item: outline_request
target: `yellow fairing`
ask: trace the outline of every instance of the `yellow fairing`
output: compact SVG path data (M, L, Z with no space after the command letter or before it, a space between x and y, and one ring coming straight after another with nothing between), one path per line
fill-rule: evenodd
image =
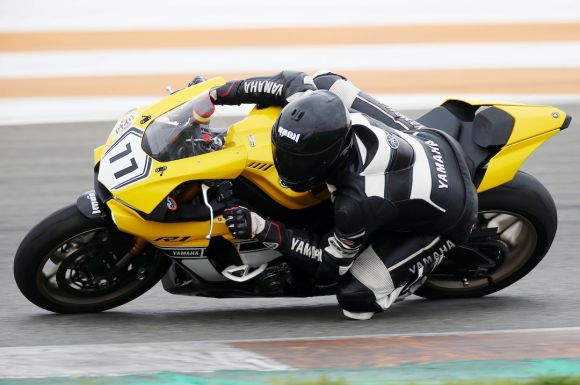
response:
M247 154L244 146L232 146L220 151L168 162L162 162L152 159L151 171L147 178L114 191L115 197L128 205L148 214L176 187L185 182L193 180L214 179L233 179L240 175L246 164ZM155 120L158 116L190 100L201 93L208 92L212 87L223 84L223 79L217 78L185 89L175 93L158 103L141 111L138 117L132 121L132 126L138 129L145 130L144 125ZM113 144L125 130L114 129L107 143L103 149L97 149L101 152ZM140 118L144 116L150 116L147 122L141 123ZM164 168L164 172L153 172L162 168Z
M549 138L557 133L560 130L554 130L529 139L505 147L490 160L487 170L477 190L478 192L482 192L508 182L512 180L520 167L527 157Z
M273 164L271 141L271 128L280 112L280 108L269 108L265 109L253 109L247 118L233 125L229 129L226 139L227 146L247 146L247 161L246 166L241 175L250 180L263 191L278 203L290 209L299 209L308 207L319 203L323 200L328 198L328 194L317 197L313 196L310 192L298 193L281 186L279 176Z
M94 149L94 154L93 165L96 166L100 161L104 152L105 146L105 144Z
M558 132L565 121L566 113L553 107L545 106L500 106L500 108L515 118L514 128L506 145L514 144L551 131Z
M127 113L117 121L105 144L99 147L94 150L94 166L100 161L105 151L130 127L135 127L145 132L146 127L156 118L164 113L185 103L204 92L207 92L214 87L220 86L225 83L223 78L219 77L210 79L205 82L180 90L165 98L159 102L151 106L132 110ZM142 119L148 117L147 121Z
M241 173L245 166L247 156L244 147L234 147L215 152L184 159L168 162L159 162L153 159L152 170L156 170L163 166L168 167L163 173L157 172L151 172L149 177L115 192L117 198L131 206L137 208L141 211L148 214L175 188L185 182L193 180L222 179L234 179Z
M489 162L485 173L477 191L482 192L508 182L513 179L516 173L523 163L541 144L554 135L559 132L567 115L562 111L553 107L545 106L515 105L517 104L503 105L494 104L494 107L501 109L513 117L515 121L511 134L506 144Z
M147 178L114 191L116 198L145 213L149 213L176 187L182 183L193 180L216 179L234 179L241 175L249 179L278 203L290 209L298 209L315 205L328 196L323 196L318 199L310 193L296 193L280 185L278 175L273 165L270 136L271 128L279 113L280 108L269 108L267 109L254 109L246 118L230 127L224 149L222 150L194 157L167 162L152 161L152 171L166 166L164 173L152 172ZM140 122L142 116L150 116L147 125L160 115L223 83L223 79L216 78L182 90L170 96L158 103L142 110L133 110L118 121L105 145L95 150L95 161L100 160L103 154L123 133L129 125L142 130L146 129L145 124ZM126 121L130 122L123 129L119 129Z
M224 84L225 80L220 77L216 77L195 85L177 91L158 102L150 106L131 110L118 120L115 125L104 146L99 147L95 151L95 162L99 161L103 152L107 150L129 127L135 127L144 132L148 125L161 115L183 104L204 93L206 93L213 88ZM148 119L144 120L145 116Z
M107 202L115 222L121 231L138 236L159 247L206 247L209 242L206 238L210 230L210 221L198 221L171 223L149 221L142 218L136 211L149 214L177 187L185 182L196 180L234 179L241 176L249 180L278 203L290 209L300 209L315 205L328 198L328 193L315 197L310 192L297 193L280 185L279 177L273 163L271 144L271 128L280 112L279 107L278 108L253 109L248 116L230 127L222 150L182 159L166 162L160 162L151 158L150 173L144 178L128 185L116 188L111 191L115 198ZM109 149L129 130L145 131L148 125L161 115L224 83L223 79L216 78L182 90L149 107L130 111L117 122L105 145L94 149L94 159L95 165L101 161ZM227 239L232 239L222 217L215 218L212 236L222 236Z
M209 233L210 227L210 221L199 221L171 223L147 221L140 216L134 211L115 200L111 200L106 203L110 209L117 227L122 231L145 239L149 242L159 247L208 247L209 241L204 237ZM222 236L231 241L232 237L225 224L225 221L221 215L215 218L212 236Z

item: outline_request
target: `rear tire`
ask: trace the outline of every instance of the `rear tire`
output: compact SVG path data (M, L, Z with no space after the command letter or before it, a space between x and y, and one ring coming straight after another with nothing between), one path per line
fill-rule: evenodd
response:
M460 280L445 280L436 278L437 270L415 294L425 298L436 299L481 297L499 291L523 278L541 261L548 251L556 234L557 224L557 211L552 197L545 187L536 179L530 175L520 171L510 182L479 194L479 208L480 218L491 217L496 213L503 216L509 220L510 216L520 222L515 224L511 236L517 235L519 242L506 241L509 251L506 258L499 267L497 272L492 273L494 278L491 282L485 279L472 282L466 288Z
M134 242L133 238L117 230L113 225L103 221L91 220L81 214L75 206L71 205L54 213L35 226L23 240L16 254L14 262L14 274L17 285L24 296L34 304L49 311L61 313L84 313L99 312L125 304L146 292L160 280L170 265L169 259L148 245L142 253L135 256L130 265L109 281L100 280L99 284L95 284L95 277L104 275L117 260L130 250Z

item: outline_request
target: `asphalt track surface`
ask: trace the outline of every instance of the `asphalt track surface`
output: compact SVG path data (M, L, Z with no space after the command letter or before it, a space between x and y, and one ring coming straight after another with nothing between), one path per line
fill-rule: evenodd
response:
M363 322L348 321L343 318L333 297L302 299L212 299L169 295L159 286L127 305L99 314L75 315L55 315L34 306L21 295L13 280L12 267L13 257L20 241L33 225L52 212L75 201L79 194L92 188L92 149L105 141L112 123L32 125L0 127L0 293L0 346L20 346L147 342L221 340L267 338L317 337L420 333L580 326L579 286L580 266L578 251L580 247L580 105L559 107L578 118L570 127L549 141L525 163L523 169L539 178L553 194L559 213L559 229L553 246L543 262L523 280L499 293L480 299L433 301L412 297L371 320Z

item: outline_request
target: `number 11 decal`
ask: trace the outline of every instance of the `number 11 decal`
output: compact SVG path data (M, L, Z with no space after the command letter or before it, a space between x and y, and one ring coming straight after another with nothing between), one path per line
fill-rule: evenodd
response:
M132 128L127 131L106 151L101 160L98 180L110 189L119 189L127 186L145 178L148 176L151 168L152 160L141 148L142 132L136 128Z
M118 179L134 171L138 168L135 158L130 158L131 165L119 171L114 173L115 178ZM110 158L108 162L113 163L131 154L131 143L127 143L126 150Z

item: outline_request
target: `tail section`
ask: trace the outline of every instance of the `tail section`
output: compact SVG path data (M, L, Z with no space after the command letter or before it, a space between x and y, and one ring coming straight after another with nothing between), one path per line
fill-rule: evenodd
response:
M443 130L455 137L460 143L470 165L475 174L474 181L479 193L511 181L523 163L536 149L548 139L569 126L571 119L565 112L554 107L518 104L506 102L450 99L418 120L422 123ZM446 126L438 128L437 123Z

